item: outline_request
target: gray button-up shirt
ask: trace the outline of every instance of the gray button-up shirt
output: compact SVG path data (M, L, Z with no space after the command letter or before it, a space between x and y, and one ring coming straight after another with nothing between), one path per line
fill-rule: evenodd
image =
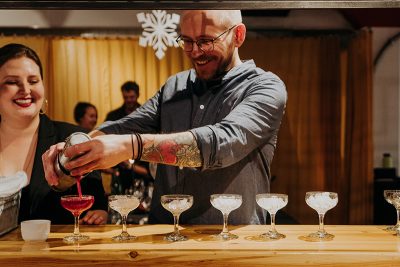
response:
M98 128L108 134L114 133L125 134L134 132L143 133L171 133L191 130L196 138L203 160L202 168L182 168L158 164L149 222L154 223L171 223L172 215L160 205L160 196L164 194L189 194L194 196L194 205L180 216L180 222L188 224L222 224L222 213L210 205L210 194L227 193L242 194L243 204L229 215L229 222L233 224L264 224L266 215L264 210L257 206L255 199L256 194L270 191L270 164L276 147L278 130L283 116L287 97L284 83L276 75L256 67L253 61L249 60L230 70L219 82L207 83L196 78L196 74L193 69L179 73L169 78L157 94L131 114L116 122L106 122Z

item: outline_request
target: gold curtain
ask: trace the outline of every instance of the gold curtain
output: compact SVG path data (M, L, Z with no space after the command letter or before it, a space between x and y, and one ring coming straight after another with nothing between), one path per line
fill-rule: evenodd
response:
M161 60L157 59L152 48L139 46L137 38L81 38L46 36L39 37L31 36L14 36L6 37L2 36L0 40L1 46L11 42L24 44L35 50L41 59L44 70L44 82L46 90L46 96L49 103L47 113L52 119L74 123L73 112L75 104L79 101L89 101L97 107L99 116L98 123L103 122L108 111L121 106L123 102L120 87L126 80L134 80L140 85L139 103L143 103L155 94L170 75L191 67L190 62L179 48L168 48L165 57Z
M139 46L137 38L94 39L74 38L54 38L51 43L52 47L51 53L53 57L52 72L52 87L50 99L53 104L50 111L54 119L73 122L73 108L78 101L87 101L93 103L98 109L100 123L104 120L107 112L122 105L122 99L120 88L123 83L128 80L135 80L140 86L139 102L143 103L155 94L155 93L171 74L190 68L190 63L184 56L181 50L169 47L164 58L160 61L155 57L154 50L150 47L143 48Z
M275 178L270 191L289 194L289 205L284 210L302 224L317 223L316 212L306 205L304 197L307 191L334 191L339 193L339 204L327 214L326 223L346 224L351 223L362 223L367 224L372 222L372 175L372 112L371 108L372 92L371 34L367 31L355 36L348 36L352 40L343 48L346 39L337 35L326 35L309 37L266 37L258 39L248 39L240 52L242 59L253 58L259 67L273 72L280 76L287 86L288 98L286 112L279 135L277 149L272 165L272 173Z

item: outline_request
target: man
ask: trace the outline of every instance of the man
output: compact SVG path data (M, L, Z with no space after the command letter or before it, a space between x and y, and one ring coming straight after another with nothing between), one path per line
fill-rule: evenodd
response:
M265 213L255 202L255 194L269 191L270 181L270 165L276 145L278 131L283 115L287 97L284 83L275 75L257 68L252 60L241 62L238 50L245 40L246 28L242 22L241 13L237 10L192 10L183 12L181 23L181 35L177 40L193 64L193 69L179 73L169 78L157 94L133 113L114 123L105 123L92 133L94 140L70 148L65 152L70 156L87 153L66 165L73 175L78 175L109 166L131 157L136 158L141 156L141 160L160 163L158 167L149 220L150 223L171 223L171 214L160 205L160 197L164 194L189 194L194 196L194 205L180 216L182 224L222 224L221 213L210 205L210 195L216 193L234 193L243 195L243 203L240 208L232 212L229 218L232 224L265 224ZM50 184L58 184L58 179L54 174L51 161L62 144L46 152L43 156L47 179Z
M139 87L137 83L132 81L126 81L121 87L121 91L123 98L124 102L122 106L114 110L110 111L107 115L105 120L108 121L114 121L120 119L129 114L137 109L141 105L137 102L139 95Z

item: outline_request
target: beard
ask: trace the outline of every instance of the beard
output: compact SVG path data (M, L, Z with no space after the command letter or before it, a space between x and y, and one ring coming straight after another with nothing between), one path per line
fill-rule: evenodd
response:
M212 81L221 79L232 67L233 56L233 52L232 52L225 58L219 58L219 59L215 56L211 55L210 56L204 55L196 59L201 61L210 60L210 62L206 64L214 63L211 61L215 61L220 60L218 61L216 69L209 72L207 72L199 70L194 62L194 60L192 60L192 64L196 72L197 78L204 81Z

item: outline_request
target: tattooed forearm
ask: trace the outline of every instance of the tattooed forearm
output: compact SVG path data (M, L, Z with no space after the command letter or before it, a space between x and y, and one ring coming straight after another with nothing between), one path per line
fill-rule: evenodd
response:
M145 161L168 164L183 167L200 167L202 163L200 152L197 146L196 140L191 132L185 132L181 133L164 135L141 135L143 140L143 150L141 159Z

